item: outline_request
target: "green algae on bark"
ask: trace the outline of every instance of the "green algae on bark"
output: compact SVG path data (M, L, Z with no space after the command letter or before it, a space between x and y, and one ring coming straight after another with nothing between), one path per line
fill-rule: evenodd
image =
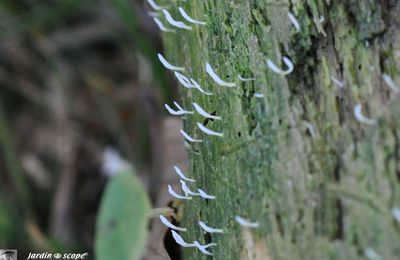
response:
M400 225L391 213L392 208L400 206L400 162L399 153L400 105L399 98L382 80L382 73L390 75L394 81L400 83L399 1L333 1L255 0L247 1L174 1L169 10L179 18L177 7L182 6L192 17L207 21L207 26L193 26L193 30L163 34L166 56L175 64L185 64L185 75L192 77L214 95L206 96L196 91L181 88L180 97L185 108L196 102L209 112L221 116L222 120L206 121L206 127L225 134L223 138L204 135L196 126L197 122L203 123L204 119L198 114L184 118L185 130L193 136L203 139L203 143L190 144L187 150L190 164L190 177L197 179L197 186L216 196L216 200L208 201L197 199L185 203L184 225L189 229L183 236L188 241L214 242L219 245L212 249L215 259L258 259L247 253L249 247L246 242L250 237L265 259L364 259L374 253L385 259L396 259L400 254ZM288 56L295 64L294 72L285 77L270 71L265 63L268 58L280 66L282 56ZM204 70L207 61L224 80L237 82L236 88L226 88L216 85ZM365 115L378 120L376 126L365 125L355 119L353 111L356 104L362 104ZM234 220L236 214L260 222L260 228L248 231L241 228ZM212 226L224 228L224 234L203 234L197 224L198 219ZM288 12L293 12L302 28L297 34L287 17ZM185 259L206 259L198 250L186 249ZM237 75L257 78L251 82L239 82ZM332 81L332 76L345 85L340 88ZM255 97L253 93L263 93L263 98Z

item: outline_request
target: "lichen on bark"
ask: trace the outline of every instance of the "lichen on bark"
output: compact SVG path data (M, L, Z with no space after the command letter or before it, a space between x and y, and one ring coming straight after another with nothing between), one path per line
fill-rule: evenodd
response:
M400 254L400 225L390 211L400 205L399 115L400 109L399 97L381 80L384 72L400 84L399 1L372 1L256 0L246 1L208 0L203 1L179 1L171 6L170 11L178 17L177 6L181 6L194 17L207 21L207 26L193 26L193 31L181 31L163 35L166 52L172 63L186 66L186 74L199 82L205 89L213 92L213 96L206 96L193 90L181 89L180 98L185 107L192 107L191 102L197 102L206 110L222 117L222 121L207 121L207 127L225 133L223 138L205 136L196 126L197 122L205 123L203 118L198 114L184 118L184 128L193 136L204 139L203 143L191 144L187 151L189 156L190 176L197 179L196 185L218 198L210 201L196 199L185 204L184 224L189 229L184 239L218 243L212 250L216 259L257 258L246 253L249 234L234 222L234 215L240 215L260 222L260 227L249 232L257 248L262 248L265 259L366 259L373 252L385 259L396 259ZM295 63L295 72L285 77L273 73L266 65L267 57L282 66L281 56L288 56ZM224 80L237 82L235 89L217 86L205 72L205 62L210 63ZM376 126L364 125L354 118L353 108L360 103L366 116L379 120ZM224 228L225 234L203 234L197 224L199 218L212 226ZM297 18L301 26L300 32L296 32L286 16L291 11ZM185 259L205 259L197 250L189 249L185 251ZM239 82L237 75L257 78L252 82ZM341 88L332 82L332 77L343 82L345 87ZM254 93L264 93L264 98L254 97Z

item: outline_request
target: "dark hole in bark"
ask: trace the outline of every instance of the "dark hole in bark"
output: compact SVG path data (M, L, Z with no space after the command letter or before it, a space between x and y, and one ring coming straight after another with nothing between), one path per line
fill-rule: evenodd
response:
M210 121L214 121L214 119L207 118L203 121L203 125L206 126ZM216 115L216 111L214 111L211 113L210 114L215 116Z
M171 259L175 259L180 260L182 259L182 252L181 248L175 241L172 235L171 230L172 229L168 229L167 233L165 234L163 242L164 242L164 247Z

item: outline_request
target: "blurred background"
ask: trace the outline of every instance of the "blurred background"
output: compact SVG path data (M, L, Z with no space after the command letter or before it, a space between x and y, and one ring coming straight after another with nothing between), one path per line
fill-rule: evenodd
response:
M76 250L89 253L92 259L96 218L102 193L111 173L103 167L107 156L119 156L132 164L146 189L154 207L168 206L169 198L163 195L165 184L176 181L170 171L172 164L186 164L182 141L179 136L180 120L165 117L163 103L169 102L176 94L175 85L157 59L156 52L162 52L160 34L148 12L150 7L142 0L0 0L0 248L18 248L20 253L42 250ZM163 239L160 229L156 235L150 235L150 239Z

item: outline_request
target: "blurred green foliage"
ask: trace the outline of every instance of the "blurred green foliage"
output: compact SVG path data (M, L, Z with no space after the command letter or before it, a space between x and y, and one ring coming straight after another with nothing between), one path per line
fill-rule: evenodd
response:
M47 84L53 73L61 83L69 75L63 75L65 71L73 73L77 71L82 74L75 75L71 85L65 84L66 98L78 97L86 101L85 105L90 106L90 114L86 115L84 109L82 114L74 113L78 109L72 98L66 106L72 108L67 120L78 129L90 137L85 142L102 148L109 144L117 144L124 155L139 165L150 157L149 117L145 112L131 111L142 104L127 106L109 98L127 84L137 89L141 87L133 76L124 78L126 71L135 71L135 69L122 71L116 66L107 76L102 73L109 68L104 66L103 59L118 59L119 55L143 58L150 66L151 81L144 83L159 88L150 93L158 97L159 92L165 101L171 99L170 89L164 78L164 72L156 57L156 43L143 28L143 21L139 21L137 13L145 13L141 1L118 0L3 0L0 3L0 40L3 44L0 48L12 46L16 52L10 52L6 49L0 49L0 81L7 78L7 82L0 82L0 191L0 245L25 251L46 249L52 251L84 248L91 252L87 245L94 242L89 231L91 226L82 228L78 225L95 217L87 213L97 210L98 196L104 184L99 172L94 186L90 181L90 177L84 176L86 182L78 184L73 188L90 187L79 192L88 198L86 202L75 202L78 209L70 214L76 219L73 227L77 240L69 243L52 236L51 228L52 208L60 176L60 162L46 154L33 154L43 163L50 174L51 187L42 189L26 173L21 161L21 150L26 145L15 129L15 118L28 111L25 115L32 117L36 124L33 128L50 128L56 125L49 109L48 94L54 90ZM94 23L99 20L99 9L111 13L111 17L105 17L102 21L116 18L118 30L113 31L94 43L66 48L64 44L54 56L51 43L48 52L40 50L40 43L49 43L59 34L68 35ZM144 213L149 206L143 190L139 184L133 186L132 181L125 174L121 174L122 178L127 178L126 189L130 187L142 193L138 198L143 205L142 211L129 213ZM24 96L24 90L18 90L21 81L31 84L32 89L37 90L39 99ZM33 223L45 248L38 246L34 232L28 230L27 223ZM120 198L121 208L132 199L126 190L128 198L122 198L123 188L118 195L110 195ZM121 122L110 132L112 120L101 120L108 117ZM93 160L84 166L76 165L87 171L93 170ZM147 229L146 220L139 219L142 229ZM126 147L136 147L132 153L121 146L122 141ZM93 76L97 80L87 83L89 76ZM65 63L72 69L63 71ZM21 57L16 57L14 62L14 53L21 53ZM124 64L133 65L122 60L118 65ZM78 214L86 214L84 219L80 219ZM139 141L133 145L131 141L135 138ZM88 204L90 209L79 209ZM112 183L119 182L117 177L110 185L117 185ZM49 146L48 153L55 152ZM3 88L3 84L13 86ZM88 237L80 236L84 232ZM144 236L139 241L145 242ZM132 237L137 233L131 232ZM40 149L31 149L36 152ZM99 89L90 88L95 86Z
M97 222L96 241L95 248L96 258L100 260L119 259L133 260L140 259L145 248L147 240L148 216L150 209L150 204L146 192L138 179L130 172L120 172L109 182L102 200Z

